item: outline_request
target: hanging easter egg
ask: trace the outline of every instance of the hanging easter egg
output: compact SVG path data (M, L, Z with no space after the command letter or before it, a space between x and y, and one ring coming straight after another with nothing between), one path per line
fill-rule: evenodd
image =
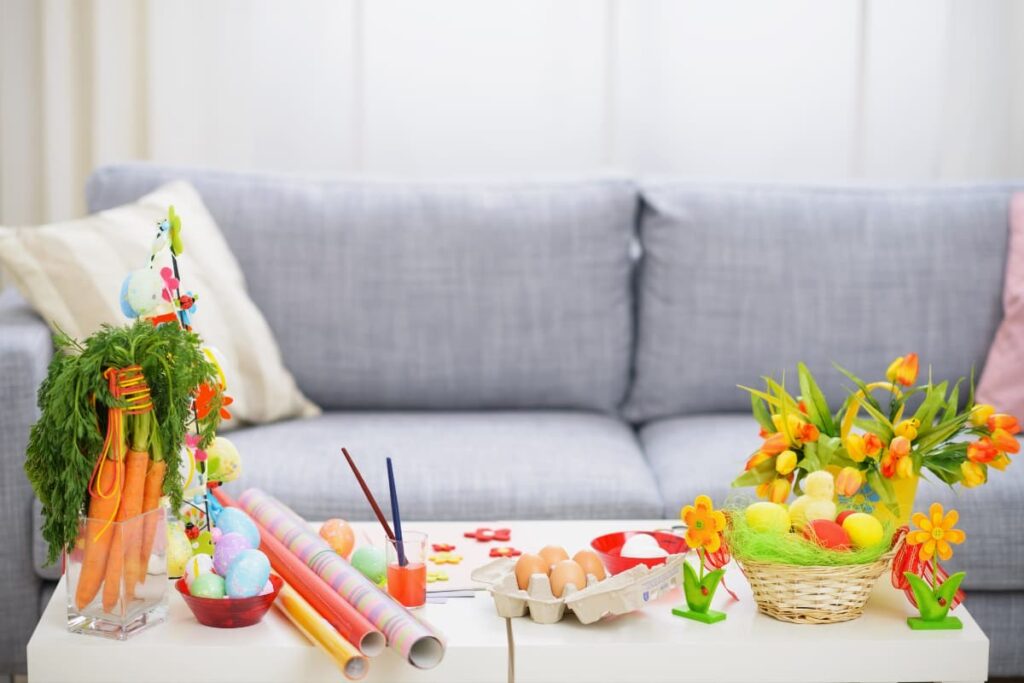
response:
M386 559L384 551L380 548L372 546L362 546L353 553L351 559L351 565L358 571L375 584L379 584L386 576Z
M197 597L210 598L223 598L225 595L225 580L221 577L212 573L207 573L197 577L190 588L190 594Z
M187 560L184 573L184 577L186 584L190 588L195 579L204 574L213 573L213 558L209 555L203 554L199 554L193 556Z
M342 519L329 519L320 527L319 534L332 548L339 555L348 559L352 551L355 541L355 535L350 525Z
M268 558L261 551L251 549L241 551L231 563L225 576L226 594L232 598L242 598L256 596L268 581L270 572L270 564Z
M122 312L127 318L134 318L138 315L134 308L132 308L128 301L128 290L132 275L128 274L123 280L119 296L119 301Z
M225 576L230 566L237 556L246 550L253 549L247 538L240 533L225 533L220 539L215 548L213 557L215 571L222 576Z
M212 535L210 531L200 531L191 542L192 550L194 554L204 554L210 556L214 555L215 547L213 541Z
M154 313L164 302L162 295L164 284L159 274L149 267L136 270L129 275L125 292L124 299L128 306L134 311L136 316L143 317Z
M239 533L247 539L251 548L258 548L260 543L260 535L257 526L247 514L238 509L229 507L222 510L216 519L216 525L223 535L234 533Z
M215 368L217 372L218 381L221 391L225 391L228 385L224 368L226 367L224 357L220 350L213 346L203 346L202 350L205 357Z
M178 522L167 525L167 540L168 544L166 550L167 570L169 578L177 578L183 575L188 559L193 555L191 543L186 534L183 523Z
M217 436L206 450L207 460L207 481L226 483L237 479L241 474L241 457L235 445L225 437Z

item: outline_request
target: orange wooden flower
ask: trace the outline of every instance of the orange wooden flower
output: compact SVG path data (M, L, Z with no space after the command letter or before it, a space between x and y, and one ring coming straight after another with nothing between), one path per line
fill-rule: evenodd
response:
M919 558L925 562L930 561L937 553L939 558L945 561L950 559L954 553L950 544L960 544L965 540L966 534L961 530L953 528L960 517L955 509L945 513L941 504L933 503L929 509L929 514L917 513L913 515L912 523L920 528L908 533L906 542L910 545L920 545Z
M720 511L714 510L711 498L706 495L699 495L692 506L687 504L682 510L680 516L688 528L685 537L687 544L694 549L702 548L709 553L717 552L721 545L721 532L725 530L726 522L724 514Z

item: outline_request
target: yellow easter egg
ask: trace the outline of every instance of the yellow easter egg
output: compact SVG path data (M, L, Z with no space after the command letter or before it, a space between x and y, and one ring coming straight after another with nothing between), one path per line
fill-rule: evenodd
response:
M883 539L884 532L882 524L874 516L864 513L854 513L844 519L842 526L849 536L853 544L859 548L864 548L878 545Z
M748 526L755 531L764 532L784 533L789 531L791 525L790 514L783 505L765 501L752 504L745 509L745 516Z

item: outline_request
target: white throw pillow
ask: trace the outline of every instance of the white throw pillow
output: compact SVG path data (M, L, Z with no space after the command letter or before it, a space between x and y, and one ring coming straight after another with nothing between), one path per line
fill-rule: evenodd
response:
M278 345L264 317L248 295L243 274L220 231L195 190L188 182L171 182L130 204L76 220L31 227L0 227L0 266L26 299L52 327L58 327L79 340L88 336L105 323L120 325L130 322L121 311L119 296L122 281L128 273L147 265L158 221L166 217L171 204L182 221L183 254L178 258L182 290L192 290L198 297L192 328L210 345L220 350L228 383L227 393L235 399L229 409L234 418L225 427L239 423L262 423L295 417L316 415L320 411L299 390L290 372L283 366Z

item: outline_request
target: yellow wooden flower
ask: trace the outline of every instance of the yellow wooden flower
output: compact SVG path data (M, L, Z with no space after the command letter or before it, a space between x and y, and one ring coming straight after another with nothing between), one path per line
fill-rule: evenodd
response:
M919 554L920 559L925 562L931 561L937 552L939 558L945 561L950 559L954 553L950 544L960 544L965 540L966 534L961 530L954 528L959 516L957 510L951 510L945 514L942 504L934 503L930 506L928 515L919 512L913 515L912 523L920 528L912 531L907 535L907 543L911 545L920 545Z
M703 548L706 552L711 553L717 552L721 545L721 532L725 530L726 522L724 514L720 511L714 510L711 498L706 495L699 495L692 506L688 505L683 508L680 515L681 519L687 526L685 537L687 544L694 549Z

